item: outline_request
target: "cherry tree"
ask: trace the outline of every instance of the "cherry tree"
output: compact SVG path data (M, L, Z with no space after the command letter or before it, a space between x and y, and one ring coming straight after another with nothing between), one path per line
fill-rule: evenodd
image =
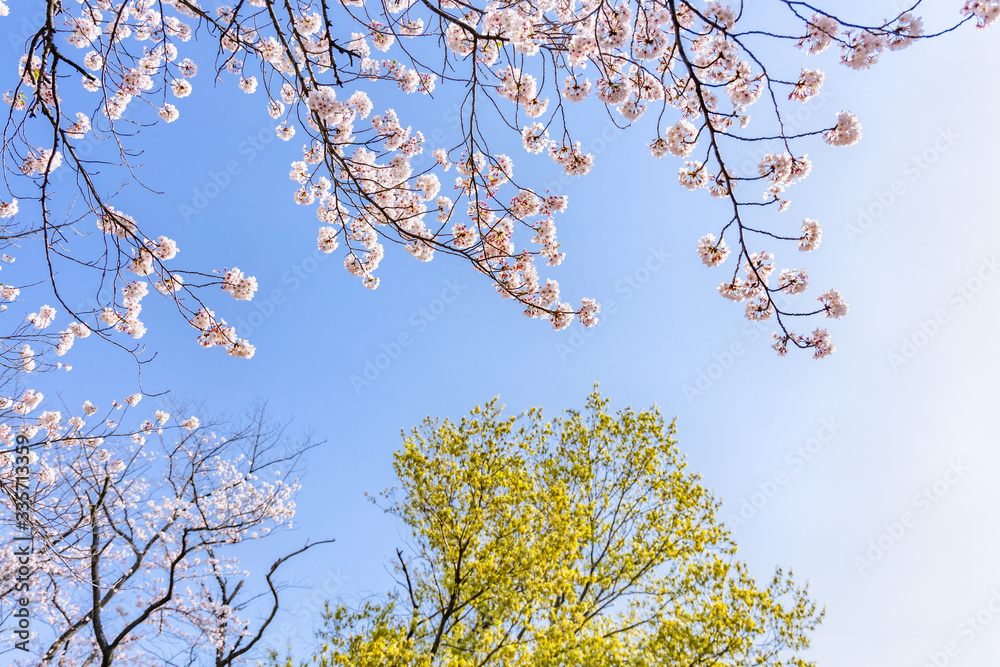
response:
M0 567L1 622L8 628L16 609L30 609L32 638L27 642L9 642L3 649L17 665L230 665L245 662L279 611L281 583L276 574L284 563L321 542L282 554L256 582L237 561L241 543L255 544L291 524L301 455L312 446L308 439L289 438L286 424L274 422L261 404L239 419L208 420L198 407L178 403L138 415L139 393L100 409L88 400L73 417L52 409L30 416L45 398L30 389L17 400L4 400L0 424L0 495L4 558ZM31 536L29 555L18 558L26 543L14 537Z
M809 144L852 145L861 138L861 121L846 109L813 128L798 130L783 121L789 109L818 95L824 71L806 60L828 58L854 69L868 69L887 53L961 27L988 28L1000 15L999 0L955 0L955 22L929 31L918 16L921 1L868 25L804 1L773 0L770 26L738 4L696 0L525 0L477 3L470 0L240 0L233 5L205 6L196 0L47 1L25 38L25 51L5 98L10 105L1 152L9 192L0 206L7 246L41 241L48 267L45 275L24 277L24 284L47 279L69 317L107 339L142 338L141 302L153 290L166 298L195 329L198 343L247 359L255 349L206 304L205 287L220 287L237 300L253 299L257 281L238 267L180 267L170 229L152 229L139 212L115 209L111 178L134 174L144 126L175 121L202 79L228 79L249 95L248 105L278 121L277 137L302 143L302 159L291 162L289 196L318 216L317 245L324 252L340 252L347 271L375 289L386 242L396 243L421 262L441 253L463 259L494 282L500 294L521 304L525 314L563 329L576 318L585 326L596 324L600 305L585 297L575 306L562 297L557 280L540 276L539 268L563 262L555 221L567 211L568 202L515 175L515 159L493 147L518 134L528 160L550 158L569 175L585 176L595 159L582 151L573 104L608 113L623 127L656 116L640 126L653 157L676 159L678 186L727 201L729 213L701 238L696 250L707 266L719 266L735 253L719 287L721 296L743 304L747 319L775 321L774 348L783 356L790 345L824 358L835 349L827 330L797 331L790 326L797 317L841 318L849 307L837 289L824 289L808 306L792 306L809 287L807 270L789 260L777 273L775 250L813 251L823 236L820 222L808 217L790 223L776 214L789 206L788 188L810 175ZM385 107L392 89L422 97L446 90L460 96L461 137L451 145L432 145L404 111ZM72 308L60 298L59 271L67 267L94 275L95 307ZM733 166L740 142L776 142L781 146L748 172ZM57 191L70 190L76 202L61 218L54 210ZM86 157L77 147L89 136L105 148L99 159ZM433 164L417 170L414 157L430 152Z

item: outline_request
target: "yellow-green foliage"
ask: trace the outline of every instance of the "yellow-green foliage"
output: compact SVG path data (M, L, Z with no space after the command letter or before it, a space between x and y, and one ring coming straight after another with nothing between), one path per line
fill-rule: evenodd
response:
M759 586L735 557L736 548L717 516L718 504L687 468L676 447L673 424L666 425L658 410L607 412L608 402L594 389L583 413L568 411L564 417L547 420L539 408L505 419L497 399L478 407L459 423L429 419L409 434L394 459L399 486L382 494L386 510L400 518L412 534L410 553L399 552L397 588L381 601L351 610L342 606L328 610L322 644L310 664L368 667L410 666L485 667L624 667L740 665L811 665L796 654L808 645L807 632L817 626L823 614L780 568L766 587Z

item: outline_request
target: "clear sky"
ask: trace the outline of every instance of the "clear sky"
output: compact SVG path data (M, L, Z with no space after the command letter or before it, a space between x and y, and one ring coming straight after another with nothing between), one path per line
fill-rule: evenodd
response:
M571 198L558 230L568 259L554 273L567 297L591 296L606 304L599 327L555 332L497 296L488 281L444 255L425 265L390 247L374 293L344 271L341 256L314 253L317 224L312 208L295 206L287 171L302 144L275 142L261 96L249 101L228 79L213 90L206 66L175 124L143 130L142 178L156 193L134 190L119 207L178 241L184 266L236 266L257 277L261 288L251 304L219 298L219 314L250 327L257 354L248 362L196 347L194 333L151 294L143 311L150 332L143 341L160 355L142 371L145 390L199 397L215 410L238 409L257 397L327 442L311 453L295 531L268 549L328 537L338 540L298 565L297 578L353 598L385 590L400 528L363 497L393 484L391 456L405 430L429 415L456 417L497 394L512 412L539 405L551 411L580 407L595 381L616 407L657 405L669 416L678 415L680 447L720 498L744 559L763 577L778 565L792 568L828 612L808 655L822 665L922 667L932 663L977 667L1000 654L1000 518L996 335L1000 302L1000 231L997 200L999 29L977 33L970 28L884 57L872 71L854 72L837 65L832 51L812 60L828 73L823 97L808 106L804 127L828 126L842 108L858 113L865 137L850 150L807 143L814 172L790 193L789 225L811 216L824 224L823 244L809 256L778 246L777 266L807 265L814 290L837 287L852 306L849 316L830 325L838 350L824 361L793 353L781 360L769 347L771 327L749 326L739 307L714 292L724 273L701 266L694 249L700 235L718 231L724 211L704 194L676 187L677 160L650 158L648 125L619 133L593 113L583 145L598 157L592 175L568 181L546 160L511 151L520 173L538 173ZM79 341L57 388L70 404L123 397L138 388L130 360L91 341ZM444 93L439 104L408 107L404 123L453 138L456 131ZM4 38L0 62L9 75L20 52ZM953 20L960 2L934 2L935 15ZM288 638L308 638L310 624L286 624ZM268 565L278 552L260 552L249 560L251 567ZM296 599L293 611L309 608L308 591ZM796 73L802 53L788 49ZM375 100L376 112L400 100ZM21 25L16 7L6 25Z

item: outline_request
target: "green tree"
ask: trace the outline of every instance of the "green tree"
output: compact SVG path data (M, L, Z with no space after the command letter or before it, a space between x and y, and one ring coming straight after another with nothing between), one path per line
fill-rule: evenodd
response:
M377 602L369 601L358 608L328 607L314 664L358 667L411 666L485 667L489 666L614 667L744 665L811 665L798 655L824 614L788 574L778 568L766 586L759 585L736 556L736 546L718 518L719 503L687 468L674 440L675 424L666 424L658 409L608 413L608 402L595 388L583 413L568 410L564 417L547 420L539 408L516 417L504 417L497 399L476 408L459 423L429 419L405 437L394 463L400 485L381 494L384 509L401 519L412 533L410 552L397 551L397 588Z

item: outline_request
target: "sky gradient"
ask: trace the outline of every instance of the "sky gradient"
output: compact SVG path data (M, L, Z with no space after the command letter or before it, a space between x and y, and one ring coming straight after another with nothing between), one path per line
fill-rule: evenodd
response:
M333 536L337 541L300 561L294 576L321 591L354 599L388 589L391 558L405 536L364 496L392 485L392 452L401 445L400 433L429 415L457 418L497 394L513 414L538 404L552 413L581 406L595 382L616 407L658 405L668 418L677 415L679 448L719 498L744 560L763 578L778 565L791 568L828 612L807 655L819 665L977 667L1000 655L1000 527L996 415L998 360L992 349L1000 302L1000 252L995 157L1000 150L995 124L1000 32L967 29L885 56L871 71L854 72L837 65L833 51L811 60L828 74L823 95L802 108L802 128L828 126L843 108L857 114L865 130L861 143L846 150L806 141L814 172L790 191L789 230L807 216L824 223L823 245L809 256L776 246L777 267L807 265L814 293L836 286L851 305L849 316L830 325L838 351L824 361L793 351L783 360L770 349L771 326L749 324L738 307L715 293L727 270L702 267L694 248L699 237L720 227L726 212L715 200L676 186L677 159L648 156L649 123L621 132L591 106L580 137L597 162L590 176L569 180L547 160L509 149L521 174L540 174L552 192L570 195L569 209L557 223L566 261L552 272L568 301L593 296L605 306L598 327L553 332L545 322L530 320L461 262L441 255L426 265L389 246L374 293L344 271L341 255L315 252L317 222L312 208L294 205L287 163L299 157L300 141L278 142L260 96L250 101L228 80L212 89L207 66L175 124L143 129L142 177L157 194L136 188L122 195L121 208L178 241L184 266L236 266L257 277L261 289L250 304L223 300L224 316L258 347L250 362L197 348L193 332L151 294L144 312L150 331L142 342L160 354L143 369L143 389L203 399L214 410L237 410L258 397L326 443L311 452L295 530L247 559L250 567L269 565L280 547ZM87 398L107 402L138 390L135 368L125 356L90 340L76 344L70 372L42 384L74 406ZM457 127L445 93L439 102L415 104L405 121L431 137L454 138ZM313 607L309 590L296 593L278 643L309 639L311 625L293 619ZM20 52L5 39L0 66L10 73ZM953 19L959 2L935 3L934 14ZM376 112L401 100L375 99Z

